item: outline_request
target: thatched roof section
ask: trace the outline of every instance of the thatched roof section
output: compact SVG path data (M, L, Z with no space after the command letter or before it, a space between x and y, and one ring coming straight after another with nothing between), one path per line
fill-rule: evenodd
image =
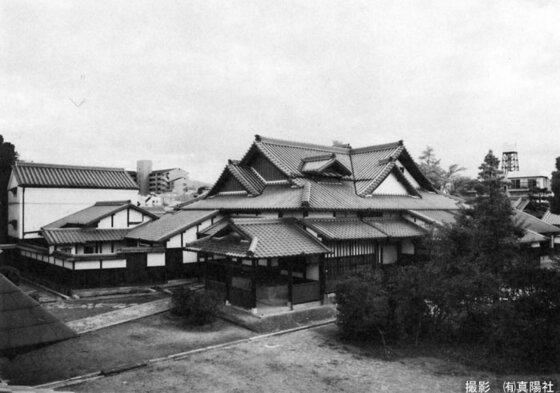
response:
M75 337L76 333L60 321L53 315L41 307L39 303L32 299L6 278L0 274L0 356L12 356L43 345Z

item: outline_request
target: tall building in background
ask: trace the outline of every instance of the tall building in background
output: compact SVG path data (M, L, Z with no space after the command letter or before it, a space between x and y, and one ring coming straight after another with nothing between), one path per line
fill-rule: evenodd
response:
M138 183L141 195L172 193L180 194L184 193L189 181L189 173L181 168L171 168L159 170L152 170L152 160L139 160L137 163L137 172L129 172L132 178Z

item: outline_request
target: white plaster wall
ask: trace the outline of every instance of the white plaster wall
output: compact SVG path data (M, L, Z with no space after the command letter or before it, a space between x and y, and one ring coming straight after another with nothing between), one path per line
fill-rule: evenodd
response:
M21 225L22 203L21 205L22 192L22 188L17 188L17 184L12 174L9 181L8 190L16 187L16 196L10 191L8 191L8 223L12 220L17 220L17 225L15 229L11 224L8 224L8 235L15 238L22 238Z
M88 189L37 188L25 188L25 195L24 199L25 207L24 217L25 215L24 232L39 231L41 227L59 219L65 216L76 212L92 205L98 201L121 200L132 200L134 203L137 198L137 190L131 190ZM25 236L26 238L39 236L36 234L30 234Z
M140 212L136 210L132 209L129 208L129 221L133 223L136 222L136 223L140 223L144 222L144 215ZM129 226L134 226L139 224L133 224Z
M147 265L148 267L161 266L165 266L165 253L148 253L147 256Z
M319 280L319 266L315 264L313 265L308 265L307 268L306 273L306 277L311 280Z
M414 255L415 253L415 248L413 242L409 239L403 239L401 243L401 251L403 254Z
M392 172L373 192L373 194L397 195L408 195L407 191L403 184L399 182L396 176Z
M75 263L75 270L83 270L100 269L100 262L98 261L78 261L76 262Z
M396 244L387 244L383 246L383 264L388 264L396 262L398 256Z
M122 268L126 268L126 260L106 260L108 261L103 261L103 269Z
M166 248L180 248L182 247L181 240L181 234L178 234L169 239L166 244Z
M183 251L183 263L193 263L197 262L197 252Z

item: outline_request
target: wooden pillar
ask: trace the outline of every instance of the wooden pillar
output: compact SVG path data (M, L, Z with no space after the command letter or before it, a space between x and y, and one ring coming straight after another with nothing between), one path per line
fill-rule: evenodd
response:
M324 260L325 256L320 254L319 259L319 280L320 290L321 304L324 304L326 291L325 269L325 265Z
M252 307L253 309L256 313L257 303L257 284L256 280L257 266L257 261L256 259L252 259L251 280L251 285Z
M291 311L292 309L293 311L293 263L292 258L288 259L288 305Z
M208 257L206 253L202 254L203 264L203 269L204 281L205 289L208 289L208 265L207 267L208 261Z
M230 257L226 257L225 275L226 287L226 304L230 304L230 296L232 279L231 268L232 260Z

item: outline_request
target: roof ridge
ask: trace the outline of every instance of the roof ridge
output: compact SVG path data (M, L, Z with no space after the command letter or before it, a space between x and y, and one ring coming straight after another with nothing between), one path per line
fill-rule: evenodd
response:
M399 146L403 146L403 140L399 140L399 141L383 144L377 145L372 145L358 148L354 148L350 150L350 154L358 154L382 150L399 147Z
M121 171L125 171L125 169L120 167L106 167L88 166L70 165L56 164L40 163L21 161L17 161L14 163L14 167L23 167L21 166L30 167L35 167L58 168L70 169L83 170L96 170Z
M312 143L291 141L279 139L264 137L256 134L255 139L255 143L264 143L288 146L305 149L326 150L331 152L335 152L348 154L351 150L350 148L346 148L334 146L321 145Z

